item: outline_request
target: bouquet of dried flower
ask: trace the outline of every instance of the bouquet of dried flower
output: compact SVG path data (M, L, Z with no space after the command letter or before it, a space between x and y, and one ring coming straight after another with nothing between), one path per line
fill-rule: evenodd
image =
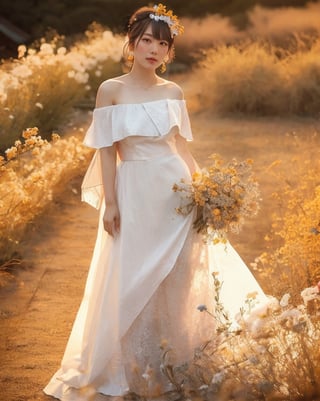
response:
M225 164L219 155L214 154L209 157L213 162L210 166L194 173L192 177L192 181L187 183L183 180L178 184L174 184L173 191L182 193L181 205L176 210L179 214L188 215L196 206L196 217L194 223L194 228L200 233L202 233L206 242L226 242L228 232L239 232L245 218L256 214L259 208L260 193L258 188L258 184L254 178L252 172L252 160L248 160L240 162L234 159Z

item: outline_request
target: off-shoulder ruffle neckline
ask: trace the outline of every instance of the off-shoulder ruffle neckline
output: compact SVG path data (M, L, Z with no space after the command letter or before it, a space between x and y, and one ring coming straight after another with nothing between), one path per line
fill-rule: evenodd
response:
M159 99L155 100L142 102L138 103L120 103L112 105L98 107L94 108L94 111L104 109L108 109L117 108L123 106L135 106L153 104L159 102L164 102L173 101L185 103L186 102L185 99L178 99L166 98L162 98L164 99Z

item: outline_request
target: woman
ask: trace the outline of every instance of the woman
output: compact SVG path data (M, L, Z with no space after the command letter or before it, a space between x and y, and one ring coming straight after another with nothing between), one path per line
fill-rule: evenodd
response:
M252 290L252 286L264 295L231 246L227 256L225 251L205 246L201 238L192 228L194 215L183 216L175 213L181 202L179 194L171 189L173 185L182 179L189 181L197 166L187 147L187 141L193 139L182 90L179 86L157 75L156 70L172 58L174 37L183 30L177 18L161 4L153 8L145 7L138 10L130 19L128 34L128 57L133 63L129 73L106 81L99 87L92 123L85 138L85 145L98 149L86 175L83 185L83 199L101 210L101 216L95 248L84 295L65 353L61 367L44 390L48 394L63 400L79 400L89 391L121 397L127 390L154 396L171 388L160 372L161 357L164 346L171 347L177 363L191 359L194 349L213 334L214 322L209 315L199 313L197 305L205 303L212 305L214 293L209 270L209 258L216 272L219 263L240 265L239 270L249 282L240 296ZM241 305L238 296L234 303L238 309ZM232 285L227 292L235 290Z

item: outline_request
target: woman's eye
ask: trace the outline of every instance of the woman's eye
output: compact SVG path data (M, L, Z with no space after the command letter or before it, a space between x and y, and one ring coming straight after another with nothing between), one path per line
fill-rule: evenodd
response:
M163 46L168 46L168 42L160 42L160 45Z
M143 38L143 41L147 43L149 43L151 40L148 38Z

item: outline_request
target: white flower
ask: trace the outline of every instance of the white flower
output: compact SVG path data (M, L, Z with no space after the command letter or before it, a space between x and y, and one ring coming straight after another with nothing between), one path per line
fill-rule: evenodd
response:
M83 84L87 83L89 79L89 75L90 74L86 73L77 72L74 77L74 78L78 83Z
M40 49L40 53L44 55L52 55L54 53L52 45L51 45L47 43L43 43L42 45L41 43Z
M25 45L19 45L17 51L18 49L18 58L20 58L24 57L27 51L27 49Z
M300 311L296 308L295 308L284 311L280 316L280 319L283 320L291 319L292 320L295 322L297 322L302 315L301 311Z
M142 378L146 380L147 381L149 381L151 378L153 374L153 370L151 366L148 364L146 367L145 371L142 375Z
M145 373L143 373L142 376L142 378L146 380L147 381L149 381L151 377L149 374Z
M60 47L59 49L58 47L57 54L60 55L65 55L67 51L68 50L64 47Z
M104 31L102 35L103 40L109 41L113 40L113 35L111 31Z
M204 390L208 389L208 385L204 384L205 385L202 385L197 389L201 391Z
M218 384L222 383L225 377L225 372L223 371L221 371L217 373L213 376L211 383L212 384Z
M40 102L36 102L38 103L35 103L35 106L40 109L42 110L44 107Z
M305 305L310 301L315 299L319 297L319 290L318 286L314 286L316 287L310 287L305 289L301 292L301 296L303 299Z
M285 307L288 306L290 297L291 297L290 294L286 293L288 294L283 295L283 296L280 301L280 305L281 307Z

